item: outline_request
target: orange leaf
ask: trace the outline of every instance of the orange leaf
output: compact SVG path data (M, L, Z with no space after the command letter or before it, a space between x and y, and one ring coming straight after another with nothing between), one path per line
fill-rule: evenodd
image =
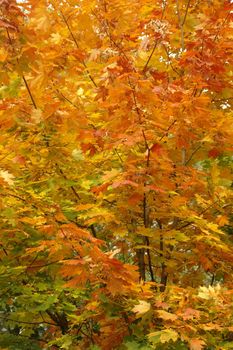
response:
M228 217L224 215L221 215L217 217L217 220L216 220L219 226L223 226L229 224L229 222Z
M102 192L103 192L107 189L110 184L109 182L107 183L105 183L99 186L96 186L91 189L92 192L97 195Z
M189 341L190 350L203 350L201 349L205 346L205 342L203 340L196 338L194 338Z

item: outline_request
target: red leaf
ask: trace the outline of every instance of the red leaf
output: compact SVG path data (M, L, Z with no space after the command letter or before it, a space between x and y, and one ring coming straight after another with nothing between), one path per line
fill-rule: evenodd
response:
M211 149L208 153L208 157L212 158L216 158L220 155L220 151L218 149L215 148Z
M163 150L161 145L157 143L155 143L150 149L151 152L155 154L160 155L163 153Z

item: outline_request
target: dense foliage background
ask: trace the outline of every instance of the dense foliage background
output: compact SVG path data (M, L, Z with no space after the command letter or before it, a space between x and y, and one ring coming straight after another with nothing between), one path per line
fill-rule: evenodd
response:
M14 350L65 349L119 350L233 349L233 311L232 168L233 164L232 151L233 130L232 115L232 25L232 1L214 0L0 0L0 71L1 83L0 128L0 233L0 348Z

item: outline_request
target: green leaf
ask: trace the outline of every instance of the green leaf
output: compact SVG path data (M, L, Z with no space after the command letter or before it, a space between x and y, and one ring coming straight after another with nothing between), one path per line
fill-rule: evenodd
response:
M95 345L91 345L90 350L101 350L101 348L99 346Z
M70 350L70 346L72 345L73 341L73 337L67 334L61 337L54 340L48 343L48 345L58 345L61 349Z

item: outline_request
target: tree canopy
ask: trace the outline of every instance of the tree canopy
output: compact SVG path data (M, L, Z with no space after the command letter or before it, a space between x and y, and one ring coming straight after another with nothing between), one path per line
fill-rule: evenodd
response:
M233 243L232 214L233 198L232 171L233 167L232 70L232 1L210 0L0 0L0 75L1 79L0 96L0 209L0 349L17 350L65 349L70 350L153 350L198 350L233 349Z

